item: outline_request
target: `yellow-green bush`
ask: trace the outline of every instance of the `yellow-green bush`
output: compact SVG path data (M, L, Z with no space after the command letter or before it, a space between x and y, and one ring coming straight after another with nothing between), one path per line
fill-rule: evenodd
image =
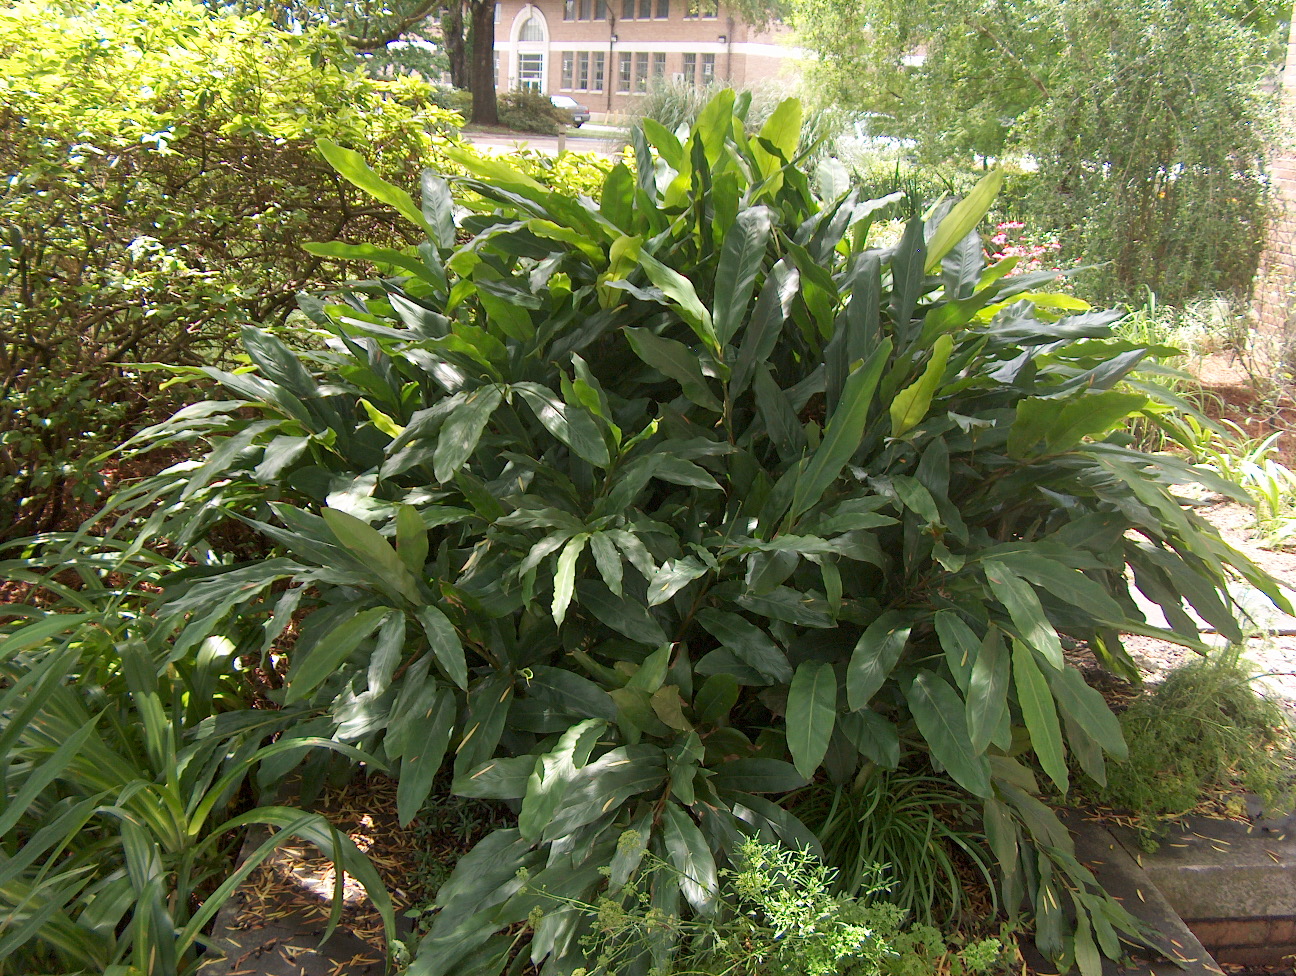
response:
M413 79L374 80L354 68L354 60L328 29L286 34L259 16L218 16L188 0L53 4L39 0L0 10L0 394L0 531L20 534L57 524L71 484L92 493L94 472L81 460L149 410L158 392L153 374L135 367L153 361L193 363L221 355L237 323L272 321L292 307L295 293L339 272L300 249L303 241L344 238L403 244L407 231L319 160L312 142L322 136L363 150L387 179L410 186L437 149L460 118L432 104L427 86Z

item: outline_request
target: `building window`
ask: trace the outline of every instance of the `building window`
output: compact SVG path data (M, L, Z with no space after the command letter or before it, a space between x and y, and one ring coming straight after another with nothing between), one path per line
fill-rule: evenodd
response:
M541 42L545 40L545 34L543 26L539 19L532 16L523 24L519 34L519 41L537 42Z
M632 53L619 53L618 66L617 91L621 93L628 93L631 89L633 58Z
M653 53L653 77L656 79L664 79L666 74L666 54L662 52Z
M716 19L718 15L718 0L688 0L688 6L684 16L688 19Z
M591 75L592 74L590 91L600 92L604 91L604 75L605 61L603 52L594 52L592 55Z
M576 83L575 88L582 91L588 90L589 84L589 56L588 52L579 52L576 56Z
M639 15L639 19L651 19L652 15L652 6L653 0L640 0Z
M701 55L701 81L704 85L709 84L715 80L715 54L711 53Z
M519 53L518 58L518 89L536 92L542 91L544 73L543 54L535 53Z
M564 9L563 19L566 21L574 21L576 18L576 0L564 0L563 11Z
M563 52L561 55L561 70L560 87L565 90L571 90L573 87L574 71L574 57L573 52Z
M496 3L494 10L494 21L497 25L500 21L501 17L501 11L502 3Z
M635 15L636 7L635 0L623 0L622 7L622 20L631 20L635 19Z
M594 5L594 12L593 19L596 21L603 21L607 19L607 9L605 0L595 0Z
M647 52L641 52L636 54L636 60L634 82L634 91L638 93L646 92L647 88L649 64L649 56Z
M697 78L697 54L693 53L683 53L682 76L683 81L687 84L696 84Z
M668 19L670 15L670 0L657 0L656 5L656 11L655 15L657 19Z

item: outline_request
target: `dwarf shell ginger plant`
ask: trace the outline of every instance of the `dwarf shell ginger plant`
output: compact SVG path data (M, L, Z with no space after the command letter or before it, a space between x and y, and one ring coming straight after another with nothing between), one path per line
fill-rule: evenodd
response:
M1062 652L1082 642L1112 671L1134 673L1121 634L1151 634L1201 649L1195 619L1240 637L1225 583L1238 574L1286 607L1274 584L1175 499L1174 484L1197 481L1237 498L1238 489L1179 459L1132 450L1122 429L1132 416L1158 417L1157 390L1131 376L1149 350L1111 333L1121 314L1041 292L1055 273L1012 275L1014 257L987 267L977 228L1001 181L991 173L964 199L909 222L896 247L870 248L870 216L892 201L862 199L832 162L805 172L801 105L788 99L754 135L743 126L744 99L721 91L682 139L647 119L633 135L633 163L613 166L597 200L544 187L499 159L462 158L468 176L424 175L421 206L372 172L357 153L321 143L336 171L420 227L428 240L407 252L334 245L374 264L378 276L302 304L322 347L297 353L261 330L245 329L248 370L199 369L220 391L137 437L136 449L195 440L207 450L117 498L118 532L189 551L201 564L165 584L153 612L189 621L179 639L191 649L214 633L249 651L270 647L291 617L301 619L281 697L283 736L332 736L398 771L400 820L414 817L442 769L458 795L513 801L518 823L488 835L458 863L409 971L416 976L501 973L521 940L545 975L582 967L589 914L552 908L619 896L647 854L674 867L650 880L653 911L701 918L721 910L717 881L747 836L817 852L819 842L778 800L814 777L846 782L863 764L927 763L979 801L1005 907L1033 914L1038 946L1056 961L1094 975L1139 928L1076 860L1069 834L1037 795L1068 790L1071 762L1101 782L1106 759L1126 756L1118 722ZM257 530L275 555L246 562L219 551L217 529L235 519ZM663 965L672 948L664 938L627 963L627 975ZM1126 579L1164 610L1173 632L1144 620Z

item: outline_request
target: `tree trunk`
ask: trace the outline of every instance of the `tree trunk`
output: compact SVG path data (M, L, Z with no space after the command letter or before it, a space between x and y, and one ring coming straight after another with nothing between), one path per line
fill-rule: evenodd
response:
M449 66L450 82L455 88L466 89L470 87L470 80L468 76L465 47L463 5L462 0L448 0L441 22L443 46L447 55Z
M494 61L494 0L467 0L471 16L471 67L470 86L473 95L472 122L479 125L494 125L498 123L498 115L496 95L496 75Z

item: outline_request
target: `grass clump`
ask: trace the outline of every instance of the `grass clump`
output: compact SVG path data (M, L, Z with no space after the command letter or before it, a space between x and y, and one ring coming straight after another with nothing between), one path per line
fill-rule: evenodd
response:
M1128 762L1108 764L1106 784L1098 787L1094 797L1101 802L1135 812L1149 841L1157 823L1189 813L1212 795L1242 789L1258 796L1269 811L1291 808L1292 755L1289 723L1281 708L1253 688L1254 675L1235 649L1218 657L1200 660L1173 670L1158 688L1136 701L1119 716L1130 754Z

